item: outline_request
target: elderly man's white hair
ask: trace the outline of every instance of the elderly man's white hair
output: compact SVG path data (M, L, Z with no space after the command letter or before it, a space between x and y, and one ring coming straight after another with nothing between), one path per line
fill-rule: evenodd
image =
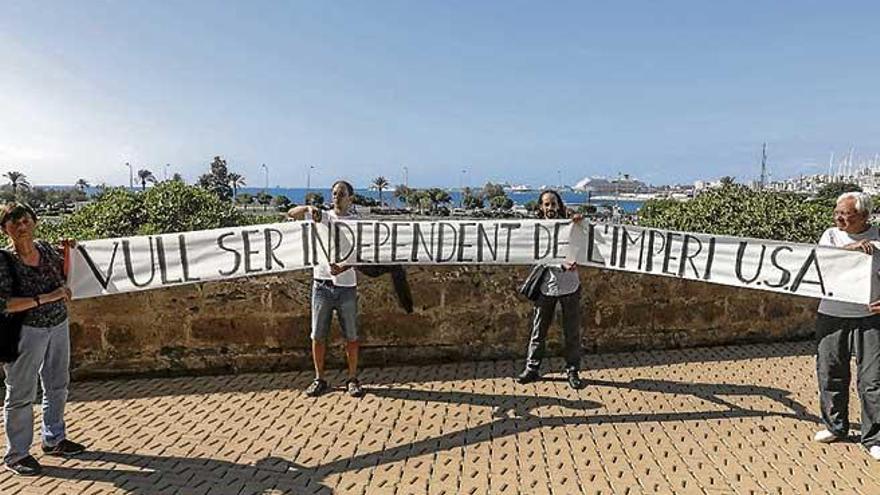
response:
M854 206L857 212L864 215L869 214L873 211L873 202L871 197L869 194L862 192L847 192L840 195L837 200L838 204L845 200L850 198L854 200Z

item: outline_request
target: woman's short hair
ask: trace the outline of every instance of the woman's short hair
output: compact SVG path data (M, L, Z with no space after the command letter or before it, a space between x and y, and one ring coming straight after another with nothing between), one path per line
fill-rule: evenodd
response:
M850 198L854 200L854 207L859 214L866 215L870 215L873 211L873 202L871 196L864 192L857 192L853 191L844 193L839 196L836 202L839 203Z
M0 207L0 229L4 229L7 222L11 221L15 222L17 221L26 215L30 215L35 224L38 220L35 211L28 205L24 203L14 202L10 202Z
M541 206L543 198L546 194L550 194L554 195L557 201L559 208L558 218L568 218L567 209L560 195L556 190L548 189L543 191L542 191L538 198L538 218L544 218L544 214Z
M346 189L349 196L354 196L354 189L353 187L348 181L344 180L337 180L332 184L331 189L331 193L333 192L332 191L337 185L342 184Z

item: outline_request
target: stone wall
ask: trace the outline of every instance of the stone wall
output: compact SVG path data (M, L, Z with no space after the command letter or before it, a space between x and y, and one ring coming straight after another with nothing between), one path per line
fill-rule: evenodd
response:
M310 272L302 272L195 285L76 301L71 304L71 326L75 377L123 374L164 374L309 369ZM653 276L581 268L583 325L583 345L587 352L701 346L727 343L786 340L810 336L817 300ZM376 365L522 357L528 337L531 305L515 291L528 272L528 267L412 267L407 270L417 308L409 315L399 308L388 277L373 279L360 275L359 303L364 365ZM344 356L337 336L328 357L331 366L341 365ZM561 333L555 324L550 333L551 351L558 350ZM333 336L340 335L334 322Z

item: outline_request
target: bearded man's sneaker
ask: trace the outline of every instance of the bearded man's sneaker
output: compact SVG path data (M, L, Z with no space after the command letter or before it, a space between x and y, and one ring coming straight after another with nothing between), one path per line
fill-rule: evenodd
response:
M585 383L581 380L577 371L572 370L567 372L567 380L569 385L572 389L579 390L585 387Z
M520 384L526 384L538 381L542 378L539 371L531 369L527 369L515 377L515 381Z

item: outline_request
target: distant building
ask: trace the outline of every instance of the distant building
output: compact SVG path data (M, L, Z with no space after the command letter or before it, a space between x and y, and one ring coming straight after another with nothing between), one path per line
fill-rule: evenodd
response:
M694 182L693 189L696 194L702 191L719 188L723 186L722 180L708 181L702 180L698 180Z

